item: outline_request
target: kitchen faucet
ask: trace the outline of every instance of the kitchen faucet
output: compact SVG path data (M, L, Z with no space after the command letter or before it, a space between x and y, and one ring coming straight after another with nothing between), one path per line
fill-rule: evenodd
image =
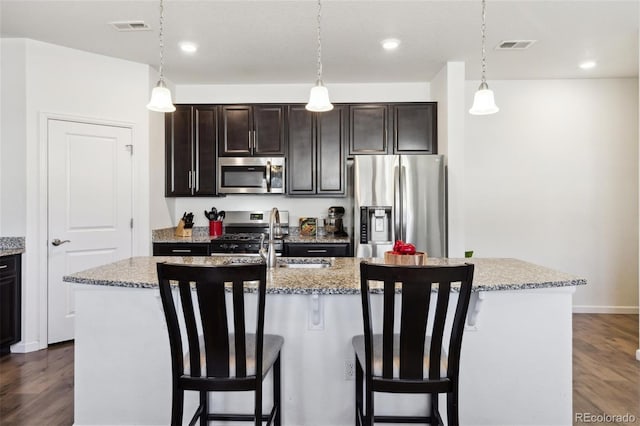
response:
M276 264L276 254L274 244L274 224L276 224L279 228L280 224L280 218L278 209L275 206L271 211L269 223L269 238L267 247L267 250L264 249L264 239L266 235L262 234L261 237L259 253L261 257L265 260L268 268L274 268Z

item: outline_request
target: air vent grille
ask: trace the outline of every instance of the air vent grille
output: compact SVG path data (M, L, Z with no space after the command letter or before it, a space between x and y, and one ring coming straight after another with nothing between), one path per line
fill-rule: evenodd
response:
M527 49L537 41L535 40L505 40L500 42L496 48L496 50L522 50Z
M109 23L118 31L148 31L152 29L143 21L119 21Z

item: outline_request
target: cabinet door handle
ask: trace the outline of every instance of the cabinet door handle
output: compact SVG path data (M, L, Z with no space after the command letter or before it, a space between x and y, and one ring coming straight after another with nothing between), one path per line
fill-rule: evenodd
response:
M310 253L327 253L328 250L326 249L308 249L307 252Z
M0 269L3 269L8 268L8 265L0 265Z
M174 253L191 253L191 249L172 249L171 252Z
M192 173L190 170L188 173L188 188L192 189Z
M252 132L253 136L253 140L252 147L253 153L254 155L257 149L256 138L256 130L253 130Z

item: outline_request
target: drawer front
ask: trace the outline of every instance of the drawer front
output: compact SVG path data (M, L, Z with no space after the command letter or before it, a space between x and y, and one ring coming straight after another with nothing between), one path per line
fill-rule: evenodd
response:
M349 257L349 243L339 244L317 244L311 243L307 244L287 243L287 256L296 257Z
M16 274L17 266L17 255L6 256L0 257L0 277L4 277Z
M153 256L208 256L210 253L209 244L173 244L155 243L153 246Z

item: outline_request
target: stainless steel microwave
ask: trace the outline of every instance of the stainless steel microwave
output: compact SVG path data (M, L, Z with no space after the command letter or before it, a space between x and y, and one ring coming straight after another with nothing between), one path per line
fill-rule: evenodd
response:
M218 192L222 194L283 194L285 189L285 161L284 157L220 157L218 161Z

